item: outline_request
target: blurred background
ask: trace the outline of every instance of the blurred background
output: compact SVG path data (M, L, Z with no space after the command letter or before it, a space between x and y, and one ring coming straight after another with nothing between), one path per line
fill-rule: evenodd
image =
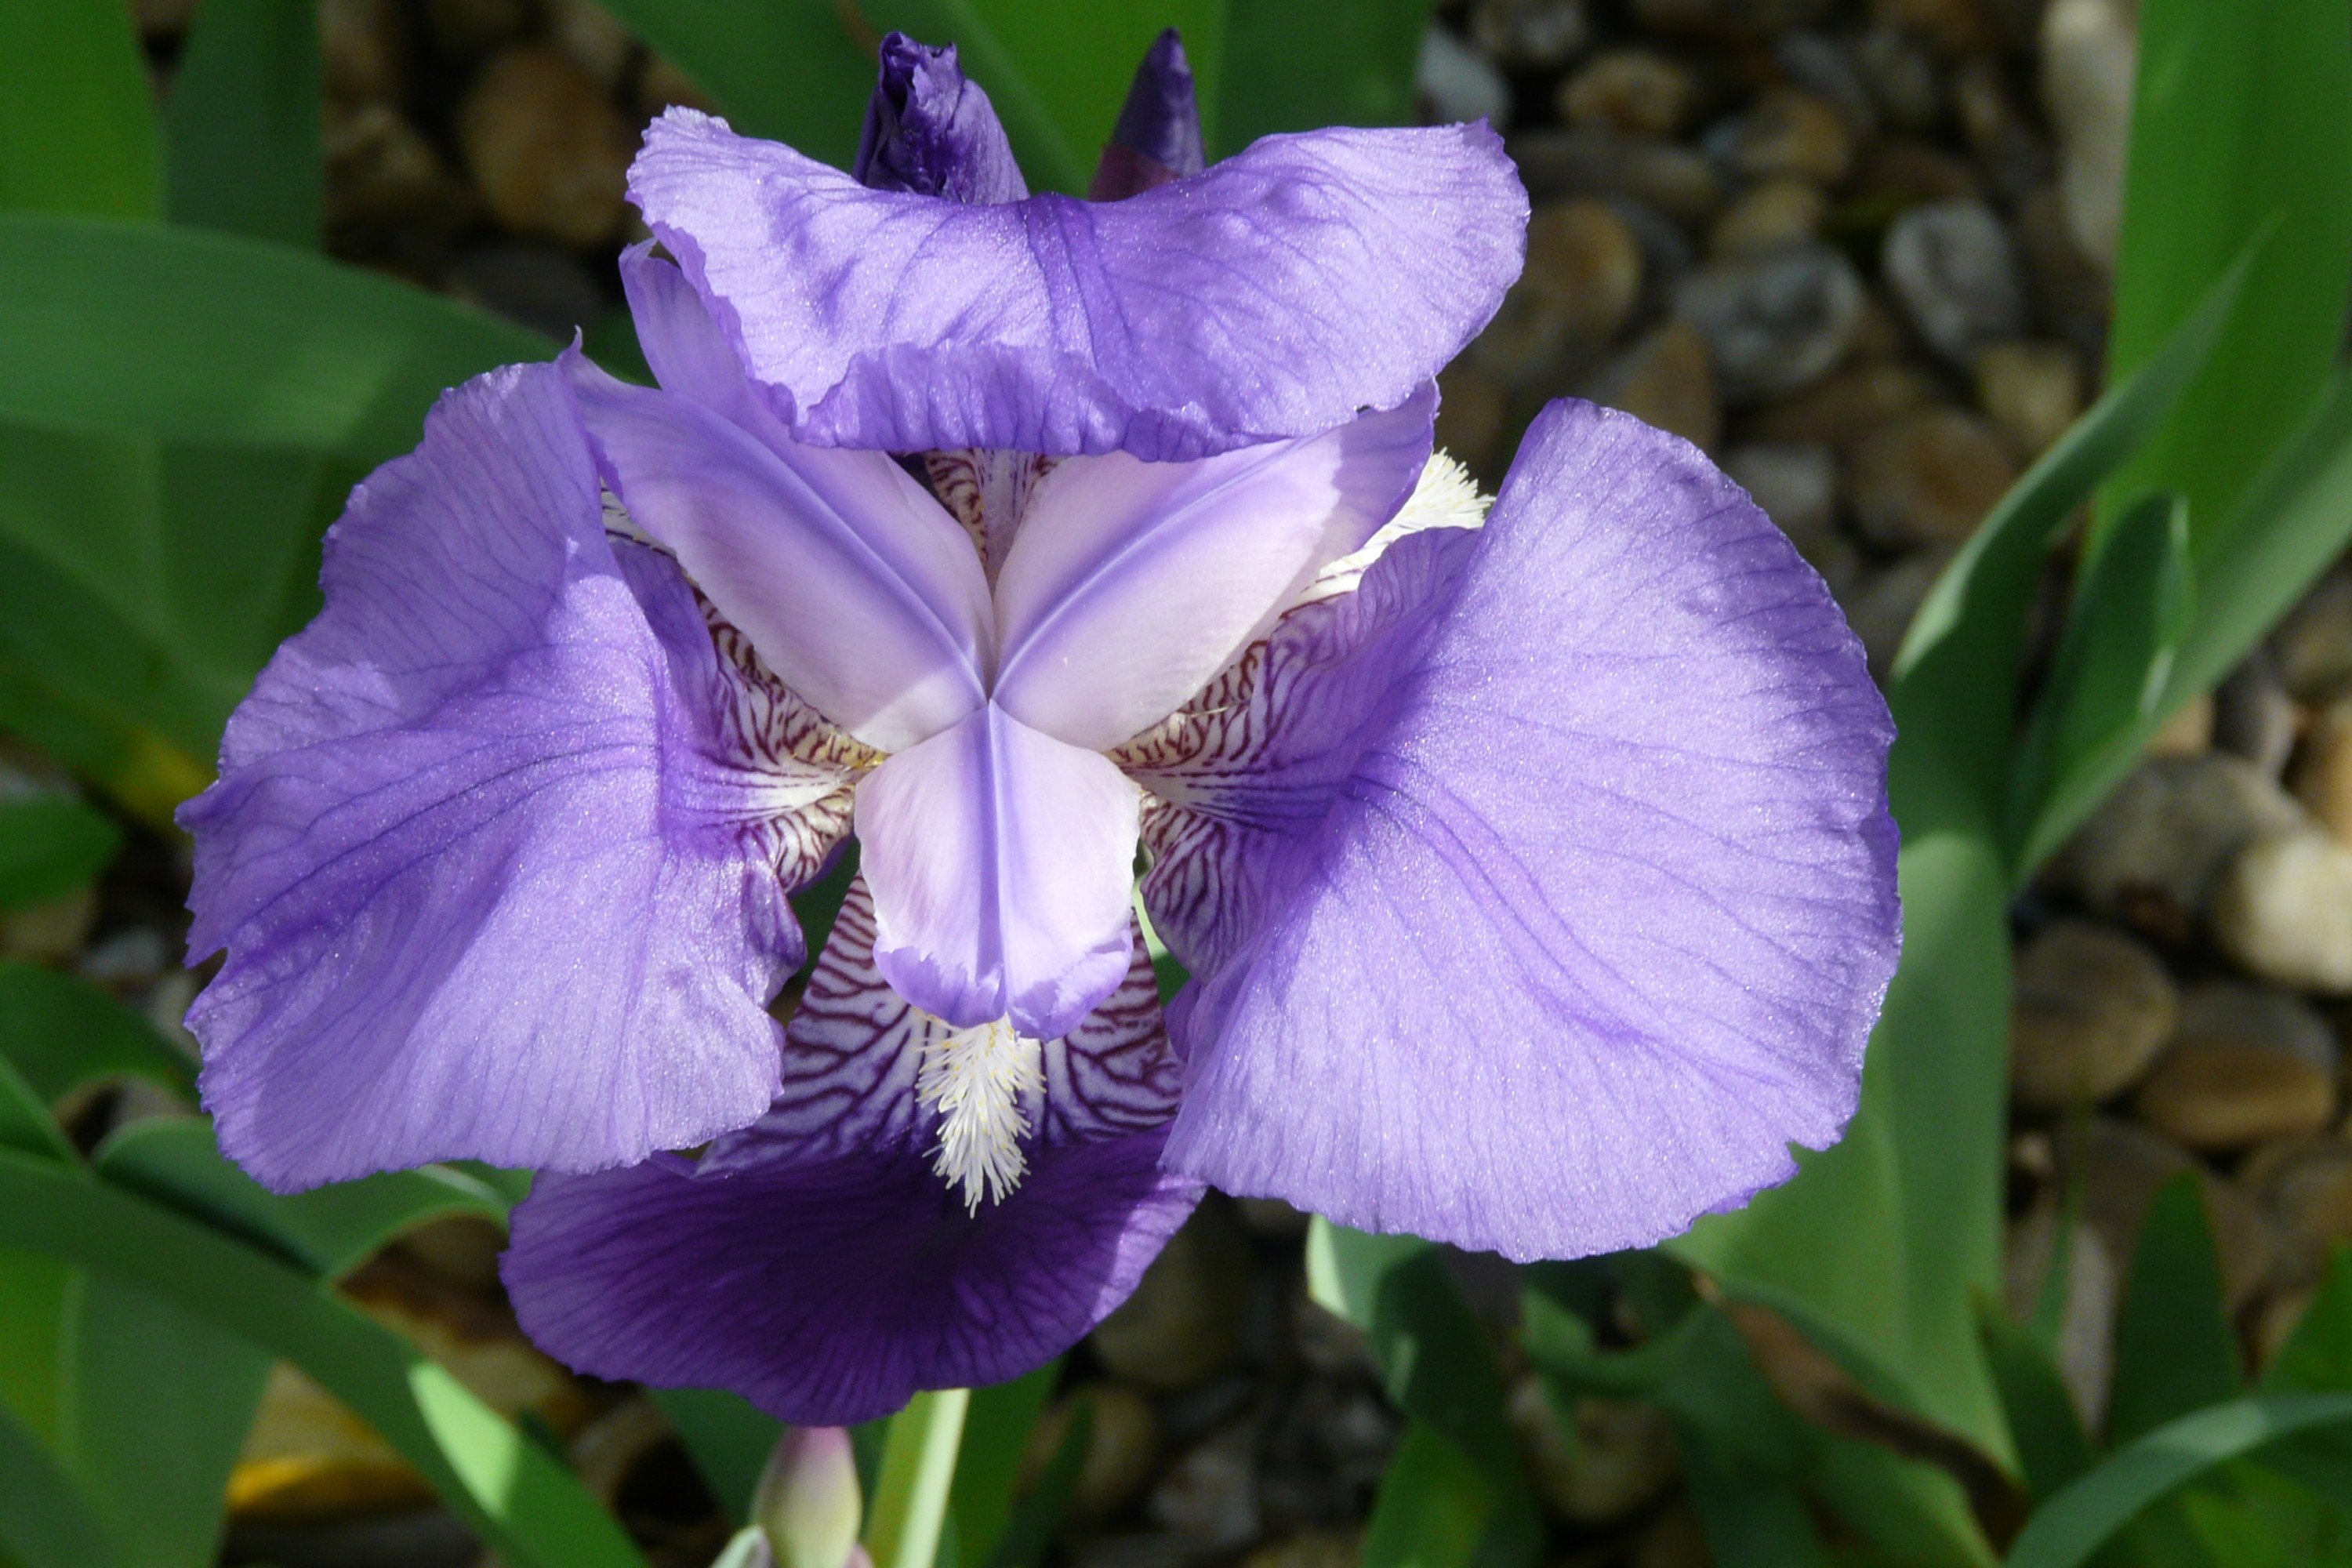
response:
M1527 271L1493 324L1443 376L1439 441L1494 487L1534 410L1561 395L1611 403L1704 447L1785 529L1844 606L1897 710L1907 951L1853 1135L1787 1189L1654 1252L1522 1269L1213 1194L1121 1309L1055 1366L977 1396L936 1558L878 1568L1418 1568L2352 1563L2352 409L2341 372L2352 268L2352 11L2336 0L0 0L0 1563L12 1568L467 1568L478 1563L702 1568L735 1533L776 1426L730 1396L576 1379L521 1339L496 1281L504 1215L528 1174L449 1167L273 1198L221 1163L194 1099L179 801L207 783L222 722L273 647L315 611L319 535L361 474L411 444L438 388L583 333L593 356L642 378L614 259L643 230L622 186L647 120L683 103L845 164L887 29L961 46L1038 188L1082 191L1144 46L1172 24L1192 51L1213 159L1281 129L1489 118L1535 201ZM888 1439L856 1434L869 1495Z

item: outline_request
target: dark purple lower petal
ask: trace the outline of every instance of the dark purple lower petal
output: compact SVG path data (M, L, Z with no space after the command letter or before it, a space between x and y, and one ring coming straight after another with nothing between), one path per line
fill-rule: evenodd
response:
M1197 788L1191 806L1240 835L1246 881L1223 918L1188 913L1188 934L1225 959L1171 1011L1189 1067L1169 1163L1235 1194L1273 1195L1364 1229L1402 1230L1521 1258L1571 1256L1654 1242L1793 1173L1789 1144L1826 1145L1855 1109L1863 1052L1896 957L1895 837L1884 794L1891 724L1855 642L1819 579L1752 502L1690 446L1617 413L1558 403L1537 420L1489 520L1440 589L1358 657L1336 658L1271 709L1272 766ZM1366 574L1363 595L1413 563L1417 537ZM1212 903L1230 868L1195 862Z
M1160 1171L1160 1131L1043 1150L1022 1186L1005 1201L970 1212L917 1152L774 1165L697 1176L660 1162L593 1176L545 1178L517 1214L503 1273L526 1331L558 1359L599 1377L733 1389L780 1418L801 1425L845 1425L887 1415L920 1389L986 1384L1021 1374L1069 1347L1132 1290L1143 1269L1199 1199L1199 1184Z

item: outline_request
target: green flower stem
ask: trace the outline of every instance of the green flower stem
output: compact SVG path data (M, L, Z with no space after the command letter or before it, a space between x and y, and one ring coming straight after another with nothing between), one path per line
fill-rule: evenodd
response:
M969 1389L919 1393L889 1424L865 1540L875 1568L932 1568L941 1539L970 1399Z

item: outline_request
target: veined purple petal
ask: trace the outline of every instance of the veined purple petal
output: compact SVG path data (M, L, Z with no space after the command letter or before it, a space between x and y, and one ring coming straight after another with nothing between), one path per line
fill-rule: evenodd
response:
M572 353L565 359L602 473L640 526L676 553L696 583L786 685L860 741L893 752L943 731L982 704L993 653L987 581L963 531L912 477L883 453L794 447L781 452L687 397L622 384Z
M1177 179L1202 174L1206 163L1193 76L1177 30L1171 26L1159 36L1139 65L1087 195L1094 201L1119 200Z
M583 1171L703 1140L756 1117L775 1091L777 1036L763 1005L801 952L778 865L777 823L839 789L840 773L761 767L745 752L732 686L688 589L666 559L607 541L594 471L561 371L541 364L490 373L444 396L420 446L365 481L327 541L321 616L281 648L228 725L219 782L181 813L197 845L191 955L228 948L226 963L188 1016L206 1051L202 1087L227 1153L280 1191L447 1157Z
M691 1173L667 1162L579 1181L544 1180L518 1214L506 1274L525 1327L550 1352L597 1375L736 1389L788 1421L841 1423L888 1412L917 1389L1000 1382L1065 1350L1129 1292L1145 1265L1200 1197L1199 1184L1156 1169L1179 1074L1160 1016L1156 981L1139 944L1121 985L1068 1037L1042 1046L1043 1094L1028 1097L1027 1173L1006 1198L972 1208L930 1167L940 1118L917 1097L920 1060L948 1032L889 989L874 964L872 908L863 881L856 882L786 1033L782 1092L760 1123L716 1141Z
M1359 548L1398 510L1431 455L1433 384L1392 411L1365 415L1315 437L1251 447L1190 463L1145 463L1121 453L1066 459L1036 485L997 582L995 601L1002 653L994 700L1024 722L1073 744L1097 750L1114 746L1169 714L1263 633L1323 565Z
M881 40L878 83L869 102L852 177L872 189L907 192L963 203L990 204L1021 200L1029 193L1002 127L984 91L962 74L953 45L931 48L894 31Z
M898 451L994 447L1055 454L1125 450L1145 459L1181 459L1323 430L1368 407L1391 407L1413 394L1489 318L1521 263L1527 197L1496 137L1482 127L1332 131L1268 138L1199 176L1108 205L1047 195L994 206L873 191L782 146L738 137L712 118L676 109L654 124L632 172L632 195L737 346L779 416L803 440Z
M727 1173L790 1158L812 1163L880 1151L933 1150L938 1142L938 1114L918 1099L918 1080L924 1053L940 1048L953 1030L939 1017L918 1009L890 986L874 960L877 934L871 890L862 876L854 880L784 1034L782 1087L766 1114L755 1124L713 1141L698 1165L705 1174ZM1038 1090L1023 1096L1021 1108L1034 1141L1046 1144L1121 1136L1161 1127L1174 1113L1181 1086L1180 1064L1164 1028L1156 977L1140 941L1131 941L1128 970L1115 989L1066 1037L1044 1039L1039 1049Z
M992 703L931 740L891 756L860 784L855 811L863 871L873 890L879 930L877 966L905 998L961 1029L1008 1016L1023 1035L1047 1039L1066 1033L1117 986L1131 963L1129 894L1139 805L1137 789L1103 756L1042 734Z
M667 1386L724 1386L791 1423L845 1425L891 1414L919 1389L984 1385L1024 1373L1066 1350L1131 1292L1143 1269L1199 1200L1200 1184L1159 1168L1163 1131L1045 1149L1009 1198L970 1212L915 1151L770 1165L702 1177L658 1162L590 1177L543 1177L514 1215L513 1241L501 1268L523 1327L541 1347L583 1373Z
M651 240L625 247L619 259L619 270L640 348L662 391L690 399L749 432L781 453L789 449L789 437L751 384L730 342L710 317L709 310L673 262L653 256Z
M1832 1142L1855 1107L1863 1052L1896 956L1895 835L1884 799L1887 714L1824 587L1757 508L1686 443L1590 405L1557 404L1538 419L1486 528L1457 542L1406 540L1390 556L1444 546L1465 552L1408 658L1332 665L1365 717L1360 750L1318 819L1297 808L1265 877L1268 906L1225 965L1177 1002L1171 1023L1190 1049L1187 1094L1168 1149L1171 1166L1243 1194L1273 1194L1359 1227L1403 1230L1528 1259L1651 1243L1792 1173L1788 1144ZM1391 564L1384 556L1359 591L1372 592Z

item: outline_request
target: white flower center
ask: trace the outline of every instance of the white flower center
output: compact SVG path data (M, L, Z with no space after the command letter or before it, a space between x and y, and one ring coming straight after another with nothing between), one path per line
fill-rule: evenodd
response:
M1029 1129L1020 1103L1025 1093L1043 1090L1042 1042L1017 1035L1008 1020L1001 1019L972 1028L956 1031L925 1045L916 1086L919 1100L940 1110L941 1121L934 1172L961 1190L969 1211L976 1212L983 1195L999 1204L1017 1186L1026 1168L1019 1140Z

